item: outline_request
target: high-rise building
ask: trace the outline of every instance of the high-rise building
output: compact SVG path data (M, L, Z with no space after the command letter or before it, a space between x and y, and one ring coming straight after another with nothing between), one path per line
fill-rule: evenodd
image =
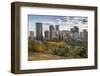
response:
M48 31L43 32L45 33L45 38L46 40L50 40L50 32Z
M49 26L50 36L50 40L53 40L53 36L54 34L53 33L55 30L53 25L51 25Z
M30 38L33 39L34 37L34 32L32 31L30 31Z
M74 31L75 32L79 32L79 28L76 26L73 27Z
M79 33L79 38L82 39L84 38L84 33L82 32Z
M68 31L64 30L63 29L62 34L63 38L62 36L63 40L67 41L68 37L67 33L68 35Z
M56 40L59 41L59 34L60 30L59 29L59 25L55 25L56 36Z
M73 26L75 27L71 28L71 35L72 39L73 39L77 40L79 37L79 28L77 26Z
M49 28L50 31L54 31L55 30L53 25L50 25Z
M73 38L74 40L78 40L79 38L79 33L78 32L74 32L73 34Z
M70 31L73 32L74 32L74 29L72 27Z
M43 30L42 23L36 23L36 39L39 40L43 40Z
M71 32L79 32L79 28L77 26L73 26L75 27L71 28Z
M55 25L55 30L58 31L59 31L59 25Z
M88 36L88 34L87 30L82 30L84 31L80 32L80 39L85 40L87 40Z
M63 40L63 35L62 31L59 31L59 40Z
M87 30L83 30L84 38L84 40L88 40L87 37L88 39L88 34Z
M52 31L51 33L52 35L52 39L50 40L56 40L56 39L57 35L56 37L57 33L56 31Z

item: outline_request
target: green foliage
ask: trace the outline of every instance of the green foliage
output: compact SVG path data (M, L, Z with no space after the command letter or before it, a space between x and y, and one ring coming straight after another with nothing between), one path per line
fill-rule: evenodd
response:
M68 58L86 58L87 56L87 50L86 46L84 47L83 45L83 48L81 44L81 46L77 44L78 45L73 44L75 45L68 44L70 43L67 44L67 42L60 41L60 42L49 41L41 42L37 41L33 39L34 40L29 40L28 45L28 49L29 51L38 52L45 53L49 54L56 55Z
M34 40L30 40L28 43L28 50L30 50L34 52L45 52L46 48L43 43L40 43L36 41L33 39Z

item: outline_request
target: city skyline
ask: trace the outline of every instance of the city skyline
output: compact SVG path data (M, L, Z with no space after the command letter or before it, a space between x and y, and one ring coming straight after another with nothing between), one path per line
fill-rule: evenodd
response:
M42 16L30 15L28 17L28 25L29 23L28 27L29 25L29 31L33 31L34 32L34 36L36 36L36 28L35 24L38 22L43 23L43 35L44 37L44 32L47 30L49 30L49 26L52 25L55 27L55 25L59 25L59 30L62 30L60 31L65 30L69 30L69 32L71 28L75 26L79 27L79 31L83 31L81 30L86 29L87 31L88 25L88 19L87 21L88 17L74 16L44 16L40 15Z
M28 35L29 39L31 39L36 38L34 39L42 41L45 40L52 40L57 41L68 40L72 39L73 40L78 40L82 39L80 40L86 39L88 35L88 31L86 30L84 30L80 32L78 27L76 26L74 26L74 27L69 30L71 31L65 30L61 30L63 31L59 30L59 25L55 25L55 27L52 25L49 26L49 30L43 31L45 32L42 31L43 29L42 25L43 27L43 23L39 23L37 22L35 26L36 26L36 36L34 36L34 32L33 31L29 31L29 37ZM44 33L45 36L43 36Z

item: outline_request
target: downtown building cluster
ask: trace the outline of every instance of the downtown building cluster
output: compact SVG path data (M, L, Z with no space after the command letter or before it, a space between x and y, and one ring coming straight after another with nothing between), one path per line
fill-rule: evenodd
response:
M59 29L59 25L49 25L49 30L45 30L43 33L43 23L36 23L36 37L34 37L34 32L33 31L29 31L29 38L32 38L30 39L35 38L37 39L35 40L40 40L40 41L44 40L51 41L63 41L76 40L76 41L79 40L87 40L88 33L87 30L82 30L84 31L79 32L79 28L76 26L72 26L74 27L69 30L61 30ZM44 32L44 37L43 35Z

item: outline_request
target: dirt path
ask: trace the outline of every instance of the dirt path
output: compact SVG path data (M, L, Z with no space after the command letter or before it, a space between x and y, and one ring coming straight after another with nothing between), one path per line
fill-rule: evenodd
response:
M65 59L65 57L63 57L55 55L47 54L41 53L31 52L31 50L28 54L28 59L29 61L36 60L50 60L61 59Z

